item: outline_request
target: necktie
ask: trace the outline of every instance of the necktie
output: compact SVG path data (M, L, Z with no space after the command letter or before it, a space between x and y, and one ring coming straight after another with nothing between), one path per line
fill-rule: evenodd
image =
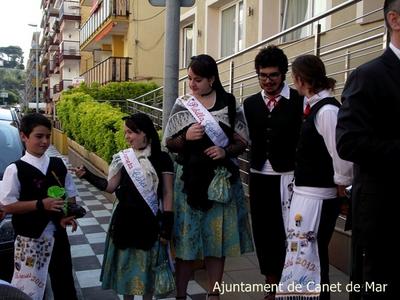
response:
M270 111L272 111L275 106L276 106L277 102L275 97L272 96L268 98L267 106Z
M310 112L311 108L309 103L307 103L303 113L305 118L306 117L310 114Z

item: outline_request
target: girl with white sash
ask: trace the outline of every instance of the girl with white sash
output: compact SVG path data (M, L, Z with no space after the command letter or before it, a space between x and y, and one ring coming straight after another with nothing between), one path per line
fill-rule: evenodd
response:
M339 158L336 150L335 133L338 109L340 104L331 94L335 84L335 80L326 76L325 66L319 58L313 55L304 55L296 58L292 65L292 71L293 81L299 93L306 97L306 109L296 153L296 160L294 192L289 211L287 234L287 252L283 272L276 295L276 299L294 299L298 300L313 299L330 299L329 288L329 270L328 247L341 206L340 197L345 197L345 187L352 183L352 164Z
M188 78L191 94L178 98L172 109L164 134L164 142L170 151L177 153L176 177L174 191L174 204L176 215L174 228L176 253L177 299L186 299L187 285L195 265L194 260L203 260L209 277L208 299L220 299L216 283L221 283L225 256L238 256L243 253L253 251L247 208L236 159L246 148L248 139L247 130L242 111L237 108L234 96L224 90L219 79L217 65L213 58L207 55L199 55L192 58L188 68Z
M111 193L115 192L117 198L107 236L101 274L102 288L115 290L119 294L124 295L124 300L133 299L135 295L143 295L143 300L151 299L154 288L154 274L152 270L156 265L160 242L164 244L170 240L173 222L172 204L173 186L173 164L167 152L162 152L158 135L150 118L142 113L137 113L124 119L125 139L131 147L121 151L114 156L109 168L108 180L99 177L90 172L84 167L75 168L76 175L86 179L101 190Z

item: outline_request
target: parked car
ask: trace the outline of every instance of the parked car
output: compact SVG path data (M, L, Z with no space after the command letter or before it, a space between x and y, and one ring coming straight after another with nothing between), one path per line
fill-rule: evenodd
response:
M0 108L0 120L2 120L11 121L14 126L18 128L19 128L20 120L21 118L19 110L12 108L4 109L6 108Z
M24 148L19 135L19 130L11 124L15 121L0 120L0 190L2 187L2 181L5 168L11 163L19 159L24 154ZM10 281L12 276L13 270L14 235L14 231L11 222L11 216L7 214L0 222L0 279Z

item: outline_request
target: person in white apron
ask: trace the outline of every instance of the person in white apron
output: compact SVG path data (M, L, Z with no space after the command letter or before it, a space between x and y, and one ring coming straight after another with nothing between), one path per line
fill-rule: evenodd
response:
M21 290L35 300L42 300L44 294L48 273L50 276L52 289L55 300L66 299L77 299L72 270L72 264L70 246L65 228L69 223L75 231L77 226L73 216L65 218L61 210L64 204L63 199L48 197L48 188L52 186L61 186L65 188L68 200L74 202L77 191L72 178L61 158L53 157L48 157L45 153L50 144L51 130L51 122L43 115L36 113L23 116L20 126L21 135L26 147L26 153L22 158L6 168L0 193L0 202L3 206L4 212L12 214L13 227L16 234L14 257L14 272L11 284Z
M304 55L296 58L292 65L292 74L294 83L298 92L306 97L306 106L304 112L304 118L297 147L294 192L289 211L287 231L287 249L284 267L276 299L329 299L329 270L328 247L341 206L341 197L345 197L345 187L353 182L352 164L339 158L336 149L335 132L337 120L337 115L340 104L331 94L335 84L335 80L326 76L325 67L321 59L313 55ZM322 285L326 288L321 290Z

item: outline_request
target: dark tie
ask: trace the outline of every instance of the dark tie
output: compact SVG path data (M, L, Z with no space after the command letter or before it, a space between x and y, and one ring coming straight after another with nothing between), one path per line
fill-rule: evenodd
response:
M305 108L304 111L303 115L304 113L304 117L307 117L310 113L311 108L309 103L307 103Z

